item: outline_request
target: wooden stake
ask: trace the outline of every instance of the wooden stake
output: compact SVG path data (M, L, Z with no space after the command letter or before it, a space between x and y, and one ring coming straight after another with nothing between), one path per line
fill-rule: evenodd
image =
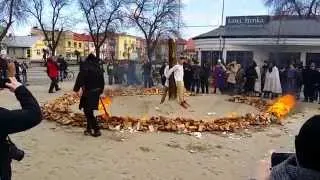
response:
M171 68L175 65L177 64L176 53L176 47L175 43L173 39L169 39L168 45L169 47L169 67ZM169 100L175 100L177 97L177 90L175 81L174 76L174 74L173 73L170 77L169 82Z

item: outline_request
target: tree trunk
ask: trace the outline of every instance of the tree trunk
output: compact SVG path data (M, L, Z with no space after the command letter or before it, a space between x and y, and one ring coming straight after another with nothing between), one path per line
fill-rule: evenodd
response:
M176 47L175 43L173 39L169 39L168 45L169 47L169 68L172 68L177 63L176 56ZM174 74L172 74L169 79L169 99L171 100L175 100L177 97L177 90L175 81L174 76Z
M96 58L100 59L100 48L96 48L95 50L96 54Z
M51 56L55 56L56 54L56 47L54 46L53 45L51 49L52 53L51 51Z

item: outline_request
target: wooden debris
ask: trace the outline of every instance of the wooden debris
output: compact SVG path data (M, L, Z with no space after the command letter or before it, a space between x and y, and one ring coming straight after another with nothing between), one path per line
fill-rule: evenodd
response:
M162 95L164 90L156 87L152 87L154 88L120 88L112 90L109 89L104 92L105 95L108 96L112 97L113 96L131 96L142 95L146 96L157 95ZM186 91L185 96L190 96L191 93L187 92Z
M257 114L249 113L243 116L234 116L217 119L213 119L208 121L196 120L182 117L174 118L160 116L156 116L149 118L144 117L140 119L129 117L122 117L112 116L107 119L102 118L98 118L102 129L117 130L144 131L143 132L151 131L180 132L186 133L195 132L211 132L215 131L228 132L232 132L240 130L249 129L253 127L265 127L277 121L277 117L266 111L263 111ZM46 104L42 107L44 119L51 121L54 121L62 125L82 127L86 126L85 117L83 114L71 112L69 107L74 104L79 103L79 97L73 94L69 93L60 97L53 101ZM229 101L240 103L245 103L256 107L262 110L267 109L269 102L260 99L236 96L230 99ZM159 93L160 92L146 90L147 94Z

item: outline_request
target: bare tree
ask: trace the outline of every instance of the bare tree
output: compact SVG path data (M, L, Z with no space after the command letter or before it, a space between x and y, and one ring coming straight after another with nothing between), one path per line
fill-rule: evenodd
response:
M57 47L58 47L60 38L62 33L64 29L65 21L64 23L64 18L62 13L63 9L67 7L69 4L69 0L30 0L30 2L28 8L26 8L26 12L30 13L37 21L45 38L45 39L48 43L48 46L53 56L54 55L55 55ZM51 15L50 13L46 13L44 8L45 8L50 6L51 10ZM50 5L46 5L46 2L50 3L48 4Z
M148 60L151 61L154 54L155 48L160 38L166 36L170 37L170 36L178 34L179 14L180 7L178 0L133 0L128 7L129 11L128 15L129 19L133 22L142 33L146 41L146 45Z
M17 22L25 20L26 16L26 14L23 10L26 5L26 1L24 0L0 0L0 10L1 8L0 17L0 27L1 25L3 29L1 29L0 36L0 40L1 42L8 32L8 31L15 21L16 22Z
M315 16L320 14L319 9L320 4L320 0L264 0L266 6L273 8L275 14L278 15L297 15L300 17L310 17Z
M124 16L123 13L123 7L126 0L78 0L79 2L80 8L86 20L91 38L92 38L95 48L96 57L100 57L100 50L101 46L105 43L106 39L113 35L117 28L123 21Z

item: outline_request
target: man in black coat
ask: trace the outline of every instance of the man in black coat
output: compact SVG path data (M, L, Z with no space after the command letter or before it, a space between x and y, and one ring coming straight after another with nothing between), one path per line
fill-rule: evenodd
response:
M10 78L11 83L7 83L6 85L15 95L21 105L22 109L18 110L11 110L0 108L0 180L11 180L11 159L9 156L9 145L7 139L8 135L24 131L29 129L37 125L41 122L42 118L40 106L36 100L28 90L20 83L14 78Z
M191 86L192 86L193 78L192 67L189 61L187 62L186 60L183 64L184 72L184 81L185 87L187 91L192 91Z
M316 85L317 82L319 77L317 76L318 72L316 70L315 63L311 63L310 68L308 66L303 72L303 76L304 90L305 102L312 102L316 99L314 99L315 95Z
M204 64L201 69L201 77L200 75L201 81L201 87L203 95L204 93L209 94L209 83L210 71L211 73L210 68L208 64Z
M74 88L74 92L79 92L81 96L79 108L84 109L84 113L86 117L87 121L87 127L84 133L86 135L90 135L96 137L101 136L100 129L96 118L93 111L98 109L99 100L102 93L104 89L105 84L104 80L103 71L100 67L98 59L91 53L87 58L81 70L78 75ZM82 94L80 93L82 90Z

